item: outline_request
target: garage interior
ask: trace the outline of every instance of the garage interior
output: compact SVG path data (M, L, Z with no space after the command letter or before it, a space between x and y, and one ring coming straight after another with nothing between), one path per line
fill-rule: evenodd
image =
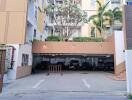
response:
M78 54L34 54L33 57L33 65L32 72L34 73L38 73L43 72L48 70L48 66L52 64L53 65L61 65L62 67L62 71L106 71L114 73L114 56L112 55L97 55L81 54L76 55Z

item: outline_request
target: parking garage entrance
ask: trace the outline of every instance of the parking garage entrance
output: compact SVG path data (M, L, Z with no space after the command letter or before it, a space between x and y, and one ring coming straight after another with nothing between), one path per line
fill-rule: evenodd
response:
M79 55L73 54L34 54L33 57L33 70L31 71L35 72L39 72L46 71L48 70L48 66L53 65L61 65L62 67L62 71L107 71L114 72L114 56L112 55L96 55L80 54Z

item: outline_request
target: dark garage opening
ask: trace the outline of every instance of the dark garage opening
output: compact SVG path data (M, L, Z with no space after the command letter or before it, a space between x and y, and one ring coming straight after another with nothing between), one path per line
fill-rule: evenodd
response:
M62 54L64 55L60 54L34 54L33 57L33 67L32 72L34 73L46 71L48 70L48 66L51 64L58 65L62 65L62 70L65 71L107 71L114 72L114 56L112 55L89 55L83 54L77 55L71 54L73 55L69 54Z

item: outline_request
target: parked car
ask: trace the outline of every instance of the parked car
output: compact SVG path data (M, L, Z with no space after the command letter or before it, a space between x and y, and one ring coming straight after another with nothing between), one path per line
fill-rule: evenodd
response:
M69 69L74 69L74 70L79 68L80 67L79 62L78 60L71 60L70 63Z
M86 70L89 69L90 65L89 67L89 62L83 62L81 68L82 70Z

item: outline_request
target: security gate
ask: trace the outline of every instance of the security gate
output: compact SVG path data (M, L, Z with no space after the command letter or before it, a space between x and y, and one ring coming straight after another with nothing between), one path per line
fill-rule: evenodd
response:
M61 74L62 75L63 75L62 70L62 65L52 65L52 64L48 66L48 75L51 73L56 73L56 72Z
M0 50L0 92L2 92L3 83L3 79L5 66L5 61L6 51L4 50Z

